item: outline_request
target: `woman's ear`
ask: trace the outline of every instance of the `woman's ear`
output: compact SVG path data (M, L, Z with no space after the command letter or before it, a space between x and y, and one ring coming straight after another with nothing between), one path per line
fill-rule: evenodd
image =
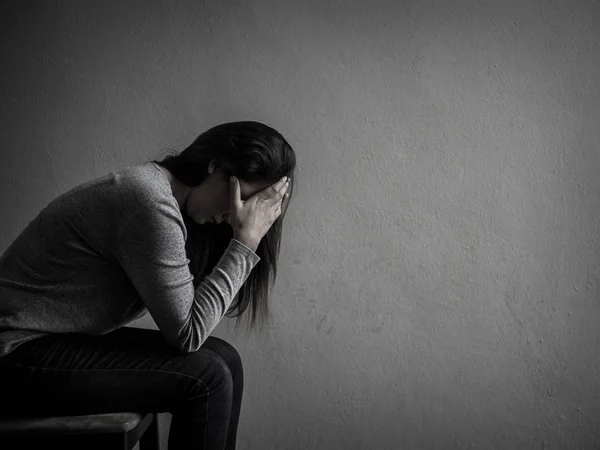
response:
M209 162L208 171L208 173L209 175L214 173L214 172L218 166L217 161L214 159Z

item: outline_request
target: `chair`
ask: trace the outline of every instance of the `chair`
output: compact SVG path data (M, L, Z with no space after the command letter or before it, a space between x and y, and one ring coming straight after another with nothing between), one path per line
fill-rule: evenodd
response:
M16 449L23 450L52 448L55 443L60 449L97 450L131 450L139 442L139 450L158 450L159 444L156 413L139 413L125 412L90 415L35 418L0 418L0 446L3 450Z

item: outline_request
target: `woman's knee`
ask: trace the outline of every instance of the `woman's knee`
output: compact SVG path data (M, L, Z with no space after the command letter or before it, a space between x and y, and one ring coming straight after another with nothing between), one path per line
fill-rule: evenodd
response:
M234 346L222 339L214 336L209 336L202 346L211 350L221 356L229 368L234 377L235 376L242 373L243 369L241 356Z
M185 398L190 399L207 396L213 396L219 391L230 392L233 385L233 375L228 364L222 356L207 348L201 348L198 351L186 354L184 358L184 366L181 367L180 372L188 377L189 382L185 391Z

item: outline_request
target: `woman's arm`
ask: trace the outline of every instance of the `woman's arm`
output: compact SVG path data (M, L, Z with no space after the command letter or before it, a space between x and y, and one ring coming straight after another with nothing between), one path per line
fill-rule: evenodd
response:
M188 268L189 261L185 251L185 228L178 211L174 210L174 206L166 202L141 208L120 231L120 246L117 257L157 325L168 341L184 352L195 352L219 323L245 281L260 259L253 251L238 240L233 239L210 274L194 290L193 277Z

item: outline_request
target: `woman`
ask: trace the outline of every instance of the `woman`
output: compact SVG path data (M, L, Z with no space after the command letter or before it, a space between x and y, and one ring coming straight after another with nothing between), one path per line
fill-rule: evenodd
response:
M259 311L263 319L268 315L267 294L271 272L275 278L283 216L288 204L296 161L294 151L279 132L263 124L249 121L220 124L203 133L182 153L117 171L74 188L52 201L26 228L0 258L0 399L0 414L14 416L72 415L121 411L172 412L169 449L234 449L243 388L243 374L240 356L230 344L210 335L223 316L238 317L250 306L252 326ZM160 331L123 327L149 311Z

